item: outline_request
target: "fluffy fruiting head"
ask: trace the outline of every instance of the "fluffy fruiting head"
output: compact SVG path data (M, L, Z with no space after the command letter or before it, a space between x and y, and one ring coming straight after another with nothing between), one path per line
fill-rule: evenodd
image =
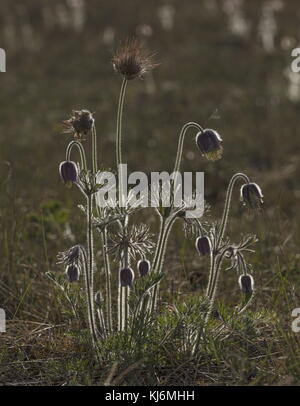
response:
M72 115L70 119L63 121L63 125L65 126L65 133L74 133L74 136L77 140L77 138L81 139L82 135L86 135L92 128L94 124L95 119L94 121L93 115L90 111L86 110L81 110L77 111L72 111Z
M119 47L115 53L112 59L113 66L115 71L121 74L126 80L131 80L137 77L142 77L148 72L157 66L158 64L153 62L153 55L146 53L141 45L138 40L134 39L127 39L124 44Z

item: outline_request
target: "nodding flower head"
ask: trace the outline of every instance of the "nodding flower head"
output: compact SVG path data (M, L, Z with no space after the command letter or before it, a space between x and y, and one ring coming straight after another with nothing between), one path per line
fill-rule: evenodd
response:
M131 80L137 77L141 78L148 72L159 65L153 62L153 55L146 53L137 39L127 39L124 44L119 47L115 53L112 59L112 63L115 71L121 74L126 80Z
M65 273L67 278L70 282L74 282L78 281L80 276L81 268L85 266L84 264L83 257L86 257L86 252L83 246L79 245L76 245L63 252L60 252L57 256L58 264L63 264L65 268Z
M263 195L261 190L259 186L255 183L249 183L242 185L242 186L240 190L240 199L243 203L245 205L250 207L251 208L258 208L262 206L263 202Z
M100 307L104 304L104 299L102 294L101 291L97 291L94 297L95 304Z
M209 160L215 161L221 159L223 152L222 140L218 133L211 129L206 129L196 135L196 143L198 147L204 156Z
M72 282L76 282L79 280L80 274L79 268L76 265L72 264L73 265L68 265L65 272L67 277L68 281L72 283Z
M71 187L73 183L76 183L78 179L78 169L76 164L72 161L65 161L60 164L59 169L59 173L63 183L69 187Z
M242 293L247 294L252 294L254 289L254 281L253 277L249 274L242 274L239 278L239 285L242 292Z
M130 268L122 268L120 272L120 278L121 286L124 287L132 287L132 286L134 279L134 273L132 269Z
M200 255L204 256L205 255L210 254L211 250L211 245L210 241L208 237L198 237L196 241L196 248L199 254Z
M94 124L95 119L94 121L93 115L90 111L86 110L82 110L78 111L72 111L72 115L70 119L63 121L63 125L65 126L65 133L74 133L74 137L75 139L79 139L81 140L83 135L86 135L92 128Z
M141 277L147 276L150 270L150 263L149 261L144 259L145 260L140 260L137 265L138 270Z

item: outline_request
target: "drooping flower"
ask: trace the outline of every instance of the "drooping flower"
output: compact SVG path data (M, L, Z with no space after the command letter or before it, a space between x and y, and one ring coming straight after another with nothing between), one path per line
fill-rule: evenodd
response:
M147 276L150 270L150 262L148 260L144 259L142 260L140 260L137 265L138 270L141 277Z
M153 62L153 54L147 54L140 43L137 39L127 39L124 44L119 47L115 53L112 59L112 63L115 71L121 74L125 79L130 80L134 79L137 77L141 78L148 72L159 65Z
M251 208L258 208L262 206L263 202L263 195L261 190L259 186L255 183L249 183L242 185L242 186L240 190L240 199L243 203L245 205L250 207Z
M254 285L254 281L253 277L249 274L242 274L239 278L239 285L242 292L242 293L247 294L251 294L253 293Z
M76 164L72 161L65 161L60 164L59 169L59 173L63 183L69 187L73 185L72 184L77 182L78 180L78 169Z
M102 294L101 291L97 291L94 297L94 300L97 306L101 307L104 303L104 299Z
M209 160L215 161L221 159L223 152L222 140L219 134L214 130L210 129L206 129L196 135L196 142L197 146L205 157Z
M66 274L68 281L72 283L73 282L77 282L79 280L80 274L79 268L76 265L72 264L73 265L68 265L66 269Z
M210 241L208 237L198 237L196 241L196 248L199 254L200 255L204 256L211 253L211 245Z
M65 268L65 273L69 282L73 282L78 281L80 277L81 269L85 267L85 259L87 255L86 251L84 247L80 245L75 245L65 251L61 252L57 256L58 264L63 264Z
M65 127L64 133L74 133L74 138L77 139L82 140L82 136L87 134L92 128L94 124L95 119L94 121L93 115L90 111L86 110L81 110L77 111L72 111L72 115L70 119L63 121L63 124Z
M134 273L132 269L128 267L129 268L125 268L121 269L120 274L120 278L121 286L124 287L132 287L132 286L134 279Z

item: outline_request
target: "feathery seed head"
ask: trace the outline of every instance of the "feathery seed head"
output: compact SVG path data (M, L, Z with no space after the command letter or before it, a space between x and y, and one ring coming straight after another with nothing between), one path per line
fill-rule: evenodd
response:
M122 231L118 231L115 233L111 233L108 241L107 252L115 255L115 260L119 262L122 260L123 253L126 248L128 253L128 257L135 260L137 256L144 256L152 252L155 245L152 240L153 236L149 231L149 227L144 224L139 225L134 225L128 229L128 232L124 235Z
M81 140L83 135L86 135L92 128L94 124L95 119L94 121L93 115L90 111L86 110L82 110L78 111L72 111L72 115L70 119L63 121L63 125L65 126L65 133L74 133L74 137L75 139L79 139Z
M125 79L130 80L134 79L137 77L141 78L148 72L158 66L158 64L153 62L153 54L147 54L140 43L137 39L127 39L124 44L119 47L115 53L112 59L112 63L115 71L121 74Z

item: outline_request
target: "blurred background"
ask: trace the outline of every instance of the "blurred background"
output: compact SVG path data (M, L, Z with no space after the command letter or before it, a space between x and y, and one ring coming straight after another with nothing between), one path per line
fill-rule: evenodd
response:
M299 174L300 164L299 149L300 73L291 72L292 50L300 45L300 5L298 0L191 0L187 2L166 0L97 0L0 0L0 46L7 52L7 72L0 74L1 89L0 94L0 233L1 237L0 286L0 306L8 309L9 317L27 317L34 320L59 320L61 310L54 307L53 287L43 276L47 270L57 270L56 253L84 239L84 218L76 206L82 201L77 188L65 189L58 176L58 165L63 159L70 136L62 133L61 122L70 116L72 109L86 108L95 113L102 168L112 168L115 164L115 121L121 78L112 71L111 58L118 44L129 36L135 36L143 41L147 48L156 52L156 60L162 64L142 81L136 80L129 84L125 105L124 152L130 170L153 171L172 170L180 128L186 121L196 121L205 127L217 129L224 141L224 158L216 163L206 161L196 148L193 135L186 139L182 169L188 171L205 171L205 197L213 207L211 215L214 220L220 215L229 178L237 171L245 172L262 187L265 198L265 207L260 213L249 214L239 203L238 189L235 193L229 231L234 241L243 233L253 232L258 234L257 254L253 257L257 286L266 294L258 302L274 296L277 278L286 278L293 283L291 293L296 305L299 295L299 209L300 197ZM193 249L194 241L184 241L179 227L170 242L169 262L170 294L181 291L183 284L188 292L203 287L207 264L201 264ZM224 281L223 295L236 291L236 276L233 275L234 284ZM148 218L155 231L155 219Z

